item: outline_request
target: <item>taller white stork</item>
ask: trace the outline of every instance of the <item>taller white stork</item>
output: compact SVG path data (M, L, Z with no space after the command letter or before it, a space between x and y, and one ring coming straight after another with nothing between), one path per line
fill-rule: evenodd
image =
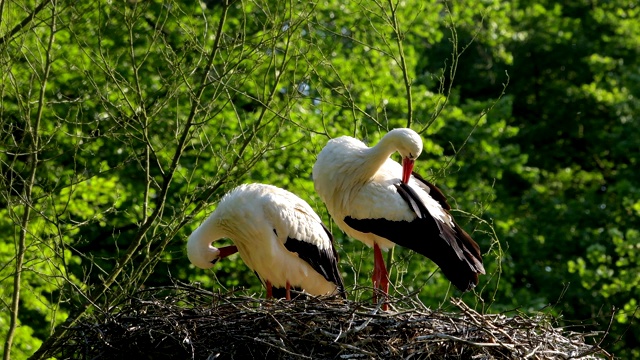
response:
M273 296L273 288L278 290L285 289L286 299L291 299L290 287L298 288L312 295L325 295L338 293L345 297L343 280L337 266L338 256L333 244L333 237L319 217L305 201L288 191L274 186L262 184L246 184L239 186L224 196L213 213L190 235L187 245L187 254L190 261L196 266L204 269L211 268L220 259L237 251L247 266L257 274L267 289L267 297ZM212 246L213 241L229 237L235 245L218 249Z
M444 274L458 289L465 291L473 289L478 284L478 274L485 274L479 246L455 221L449 212L450 207L441 191L413 171L414 161L422 153L422 140L416 132L408 128L392 129L373 148L354 138L343 136L330 140L319 154L313 168L313 178L316 191L325 203L330 214L338 226L348 235L374 247L374 265L373 280L374 288L382 290L384 294L388 294L389 281L381 249L387 250L396 244L408 248L429 258L441 268ZM402 165L389 158L396 150L402 156Z

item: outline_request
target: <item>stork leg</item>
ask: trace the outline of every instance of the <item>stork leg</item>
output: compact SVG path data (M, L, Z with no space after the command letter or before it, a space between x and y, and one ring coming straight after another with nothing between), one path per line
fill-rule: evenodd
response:
M286 300L291 300L290 289L290 284L288 280L286 283Z
M373 301L377 304L377 295L379 288L385 297L388 295L389 286L389 282L388 273L385 264L384 259L382 255L381 250L377 243L374 243L374 260L373 283L374 288ZM389 304L385 303L381 306L383 310L388 310L388 305Z
M266 294L267 299L271 299L273 297L272 290L272 285L270 281L268 280L267 279L266 284L267 296Z

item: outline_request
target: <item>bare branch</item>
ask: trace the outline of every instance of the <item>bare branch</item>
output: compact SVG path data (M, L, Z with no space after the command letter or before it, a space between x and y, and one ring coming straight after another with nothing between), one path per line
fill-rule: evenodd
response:
M26 241L30 220L30 216L33 203L32 193L36 184L36 175L38 167L40 146L40 126L42 119L43 110L45 106L45 94L52 63L52 47L54 42L56 31L56 1L52 0L52 13L49 36L45 56L46 56L43 73L41 79L40 85L37 111L33 123L29 122L27 132L30 138L30 147L31 159L29 163L29 178L24 184L23 196L24 202L22 218L20 222L20 231L16 253L15 275L14 275L10 323L4 346L4 360L10 360L15 331L18 325L19 306L20 302L22 273L24 270L24 260L27 247Z
M44 0L36 6L37 7L9 32L0 38L0 46L9 41L14 35L23 30L26 26L30 24L33 19L49 4L53 4L54 0ZM0 23L1 21L1 17L5 1L0 1Z

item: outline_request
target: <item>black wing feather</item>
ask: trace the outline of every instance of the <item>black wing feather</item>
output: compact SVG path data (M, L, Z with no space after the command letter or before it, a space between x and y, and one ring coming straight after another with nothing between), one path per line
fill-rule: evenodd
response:
M430 259L440 267L445 275L459 290L466 291L473 289L478 284L478 274L485 274L479 247L467 233L454 222L456 228L443 227L444 233L440 231L435 219L431 216L425 206L415 192L407 184L401 183L396 186L399 194L418 217L412 221L394 221L386 219L357 219L350 217L344 218L345 223L356 230L367 233L372 233L385 238L399 245L413 250Z
M297 253L299 257L306 262L316 271L320 274L327 280L336 284L339 294L346 299L345 286L337 265L338 259L338 255L333 245L334 239L330 231L322 224L323 228L329 237L331 245L330 249L322 250L315 245L305 241L289 237L284 244L285 248L293 253Z
M413 177L420 182L426 186L430 189L429 195L437 201L442 207L444 209L448 211L452 209L451 208L446 199L446 197L439 188L422 177L416 172L412 172Z
M409 187L403 187L396 184L396 188L399 194L407 204L411 207L412 211L416 214L418 218L422 218L428 214L427 209L421 201L416 202L414 199L415 196L412 196L413 190ZM411 193L407 191L409 189Z

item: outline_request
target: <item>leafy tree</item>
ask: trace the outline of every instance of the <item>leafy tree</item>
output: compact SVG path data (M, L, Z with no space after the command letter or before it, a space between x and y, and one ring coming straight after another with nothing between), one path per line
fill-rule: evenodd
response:
M502 177L496 176L495 191L496 199L489 210L495 219L499 237L508 248L503 268L506 279L498 288L498 303L537 309L552 305L548 310L567 319L593 321L599 329L605 329L615 308L609 341L615 354L624 357L638 357L633 345L639 335L631 324L637 322L638 312L636 284L638 264L629 252L637 242L635 231L639 213L635 211L638 177L632 170L638 159L638 148L633 143L639 132L632 120L638 109L637 91L638 47L637 6L625 1L591 4L576 2L519 1L497 6L486 15L479 34L473 35L474 24L465 32L477 40L467 50L467 68L474 72L458 72L461 96L481 99L500 90L493 80L506 69L510 78L508 92L511 105L505 128L512 134L500 139L500 148L514 150L500 155ZM492 20L497 18L501 20L494 27Z
M370 2L204 1L197 4L176 0L78 3L66 0L44 1L0 2L0 173L0 228L5 235L0 243L0 334L5 341L5 358L45 357L65 329L86 314L104 312L141 287L186 281L218 288L244 287L260 296L263 287L238 258L230 258L206 273L190 266L184 252L185 238L205 219L225 192L242 182L265 182L286 188L302 196L331 224L323 205L312 188L311 169L316 155L330 137L348 134L373 144L390 128L409 126L422 133L425 149L415 169L445 190L458 220L483 247L488 272L475 292L463 297L485 311L545 310L569 320L583 320L605 330L613 306L616 310L609 346L618 356L635 356L638 291L638 188L635 116L638 112L638 6L619 0L601 4L558 4L544 0L505 2L374 1ZM449 295L459 296L431 262L398 248L392 256L392 289L402 294L417 292L425 305L444 306ZM333 228L351 298L365 300L370 296L371 251Z

